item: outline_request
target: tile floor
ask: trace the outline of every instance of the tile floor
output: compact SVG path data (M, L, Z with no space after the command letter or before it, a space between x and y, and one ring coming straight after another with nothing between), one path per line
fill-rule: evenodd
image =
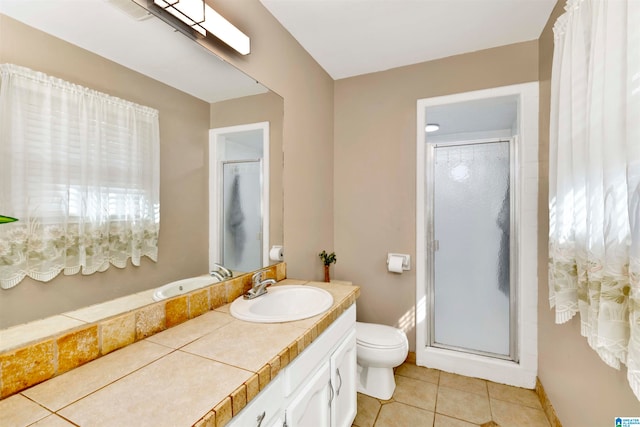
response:
M352 426L363 427L470 427L476 426L491 427L550 427L537 395L534 391L495 383L475 378L466 377L417 366L410 363L405 363L396 369L396 390L390 400L383 401L358 393L358 413Z

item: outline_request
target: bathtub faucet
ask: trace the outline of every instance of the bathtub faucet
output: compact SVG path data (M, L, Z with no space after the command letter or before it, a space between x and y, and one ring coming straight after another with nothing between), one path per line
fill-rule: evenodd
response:
M275 279L268 279L262 280L262 276L263 272L260 271L253 274L252 279L252 288L244 295L244 299L253 299L267 293L267 287L276 283Z
M214 270L210 271L210 275L214 277L215 277L221 281L233 277L233 273L222 265L214 262L213 267L214 265Z
M219 280L217 281L224 281L225 279L222 274L218 271L211 271L210 274L213 277L217 279Z

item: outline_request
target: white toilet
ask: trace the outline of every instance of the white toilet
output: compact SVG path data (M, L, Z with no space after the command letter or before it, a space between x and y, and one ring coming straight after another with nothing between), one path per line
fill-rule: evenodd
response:
M368 323L356 322L356 340L358 383L358 392L383 400L391 399L396 386L394 378L393 368L403 363L408 353L408 342L405 332L390 326Z

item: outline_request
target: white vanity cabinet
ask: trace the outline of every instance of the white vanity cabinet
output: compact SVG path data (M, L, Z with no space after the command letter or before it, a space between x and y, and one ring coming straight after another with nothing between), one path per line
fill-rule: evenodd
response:
M305 383L300 391L296 393L285 411L285 419L287 427L322 426L331 426L331 397L333 393L330 382L330 367L328 361L310 378Z
M355 330L351 330L332 353L328 361L323 364L310 379L303 384L296 396L287 407L286 414L287 427L327 426L338 427L350 427L355 417L357 409L356 363Z
M350 427L355 418L357 405L356 370L355 304L348 309L310 345L287 366L238 415L232 418L228 425L234 427L265 427L269 426L288 427Z
M357 386L356 333L353 329L332 355L330 360L331 372L331 381L334 391L331 404L332 408L331 415L331 426L336 427L350 427L356 415L357 409Z

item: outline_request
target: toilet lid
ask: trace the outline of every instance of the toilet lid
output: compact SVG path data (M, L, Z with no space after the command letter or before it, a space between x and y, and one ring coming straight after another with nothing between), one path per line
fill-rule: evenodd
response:
M381 347L390 348L401 347L407 344L407 339L405 334L400 329L385 325L356 322L356 339L357 343L370 347Z

